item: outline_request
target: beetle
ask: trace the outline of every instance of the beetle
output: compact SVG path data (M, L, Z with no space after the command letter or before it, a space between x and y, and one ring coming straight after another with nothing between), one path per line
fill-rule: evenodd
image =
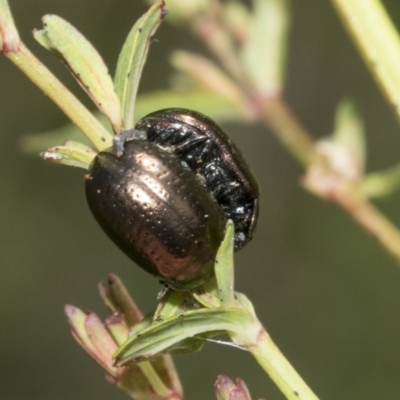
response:
M237 251L252 238L258 213L258 187L239 151L221 129L213 121L199 113L183 109L168 109L149 114L137 123L134 130L122 132L114 138L114 146L99 153L94 159L85 178L86 194L89 206L95 218L105 232L123 252L146 271L159 278L170 287L176 290L188 290L200 285L212 275L216 253L223 239L227 218L232 219L235 225L235 247Z
M233 220L235 227L235 250L242 249L252 238L257 222L259 206L259 187L246 162L240 151L230 138L212 119L198 112L180 108L172 108L154 112L141 119L135 126L135 130L145 132L147 140L175 154L193 170L199 179L203 181L212 195L223 209L228 219Z

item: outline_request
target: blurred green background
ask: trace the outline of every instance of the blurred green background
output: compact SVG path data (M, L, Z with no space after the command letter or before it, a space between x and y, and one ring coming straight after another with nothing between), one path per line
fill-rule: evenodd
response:
M321 399L400 399L400 268L378 244L338 209L311 196L299 187L300 169L268 131L259 126L225 125L247 157L262 189L261 215L255 240L236 256L237 289L250 296L262 321L280 348ZM73 341L63 314L63 305L69 303L106 315L97 296L96 285L110 270L121 276L144 311L154 310L159 284L137 268L108 241L89 213L83 190L83 170L47 164L38 158L23 155L18 147L21 135L55 128L67 122L61 112L44 96L5 58L0 57L0 222L1 226L0 269L0 400L40 400L123 399L127 397L105 381L101 370ZM293 2L293 23L290 44L286 97L306 127L319 138L331 133L335 107L344 95L355 95L360 101L365 118L368 143L368 171L382 169L400 161L400 143L399 126L346 34L329 1L302 0ZM40 17L48 12L61 15L79 28L98 48L112 71L123 40L133 23L147 8L141 1L124 0L9 0L23 39L87 104L92 106L60 63L33 41L30 30L41 27ZM218 374L242 377L247 383L254 398L284 399L248 353L209 343L202 352L176 360L185 387L186 399L213 399L213 384ZM141 87L144 92L167 87L169 74L168 56L174 48L204 51L193 37L164 23L151 50ZM400 227L400 194L379 203L379 207ZM400 27L400 1L388 0L384 3Z

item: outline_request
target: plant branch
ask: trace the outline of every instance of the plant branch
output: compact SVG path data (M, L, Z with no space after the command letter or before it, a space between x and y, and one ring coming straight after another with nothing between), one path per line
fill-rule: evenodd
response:
M382 213L363 197L358 189L351 185L343 185L335 191L335 202L340 206L360 224L368 232L372 234L393 257L400 261L400 232Z
M260 365L285 396L289 400L318 400L318 398L308 386L281 352L258 320L256 318L246 326L239 325L237 331L242 333L228 332L234 342L245 347L249 351L250 351Z
M322 199L328 200L336 204L344 210L361 226L375 237L384 249L400 262L400 232L379 210L362 195L359 183L346 180L338 175L329 165L328 161L317 151L316 145L311 136L294 115L288 106L279 98L266 99L258 101L258 118L264 122L273 132L280 142L307 171L303 184L305 188Z
M295 159L305 168L314 163L318 157L312 137L297 119L293 112L283 100L279 97L263 97L257 100L258 118L266 124L270 128L277 138Z
M288 400L318 400L318 398L298 374L288 361L283 355L267 333L264 331L258 340L258 344L256 349L250 349L253 355L262 367L279 388Z

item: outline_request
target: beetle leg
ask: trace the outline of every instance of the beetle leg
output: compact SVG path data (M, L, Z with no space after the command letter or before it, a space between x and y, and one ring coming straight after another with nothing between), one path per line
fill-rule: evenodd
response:
M145 131L138 130L134 129L130 129L130 130L123 131L113 137L113 145L116 155L119 157L123 154L125 143L135 140L145 140L147 139L147 135Z
M166 283L162 281L159 282L162 284L163 284L163 286L161 290L159 292L157 296L157 300L161 300L170 290L170 286Z

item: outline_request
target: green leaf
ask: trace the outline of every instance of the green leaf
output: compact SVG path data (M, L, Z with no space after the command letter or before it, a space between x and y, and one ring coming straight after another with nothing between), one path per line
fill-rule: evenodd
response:
M347 150L358 165L360 170L360 176L364 170L366 155L366 145L363 121L360 116L356 102L350 99L343 99L340 103L336 112L335 127L333 138L334 143L338 144Z
M82 347L90 354L94 357L95 349L88 335L85 326L85 322L88 315L81 310L71 305L66 305L64 310L68 321L70 325L75 338Z
M113 312L122 313L129 327L131 327L143 320L143 315L139 308L134 301L120 278L114 274L110 273L108 276L107 282L100 282L98 288L102 299L106 306Z
M191 338L189 338L182 341L178 343L171 347L168 351L171 356L174 356L185 355L200 351L203 347L205 342L203 338L195 337Z
M113 338L109 332L106 328L101 320L96 314L89 312L85 320L85 328L88 336L96 352L96 360L111 374L115 374L115 368L112 363L112 355L115 351L117 349L117 345Z
M400 165L397 165L384 171L371 173L366 176L363 181L361 187L364 195L369 198L380 198L389 196L396 192L400 190Z
M129 335L129 328L127 324L123 315L124 314L116 313L106 319L104 324L110 334L118 346L122 345L127 339Z
M142 72L146 59L151 39L167 12L165 4L163 0L159 0L137 21L129 33L119 56L114 80L116 91L121 103L123 124L125 130L134 128L134 111L137 91Z
M45 48L50 51L55 51L55 49L45 30L34 30L33 33L33 35L36 41Z
M93 46L78 30L65 20L55 15L45 15L43 19L44 30L40 31L35 31L34 35L38 42L62 58L73 75L81 86L92 99L98 108L110 121L116 131L119 131L121 127L121 113L119 100L115 92L113 83L106 66L102 58Z
M72 141L66 141L64 145L54 147L50 148L46 151L41 153L40 156L46 161L72 166L88 169L90 164L97 153L92 149L85 145L81 143Z
M289 5L288 0L254 0L254 8L249 30L248 39L243 48L242 55L243 65L254 89L259 93L265 96L275 95L281 93L283 85L289 23Z
M231 307L235 306L234 291L234 262L233 258L234 246L234 225L232 221L228 220L226 227L225 237L218 250L215 262L215 274L218 287L220 302L223 307Z
M117 371L111 363L111 355L114 350L115 352L116 345L109 334L104 327L101 321L95 314L91 313L87 314L72 305L66 305L64 309L66 316L71 327L71 331L74 338L83 349L104 368L112 375Z
M243 294L239 292L235 292L235 297L237 301L236 304L238 304L239 303L241 307L242 307L248 311L256 318L256 315L255 310L253 305L246 295Z
M192 293L193 297L202 305L207 308L219 308L221 305L221 300L220 302L218 287L215 275L213 275L210 279L201 286L193 290Z
M149 327L130 337L126 343L118 349L114 356L117 366L121 366L127 363L141 361L151 358L184 340L203 333L219 331L231 331L240 334L247 326L253 322L252 316L246 311L235 309L202 309L187 312L170 318Z
M339 105L336 112L335 125L334 132L332 136L318 141L316 148L318 153L322 155L325 161L329 163L331 170L334 171L338 178L358 184L361 180L363 176L364 170L366 147L365 143L363 122L358 112L355 102L346 98Z
M67 124L55 129L40 133L31 133L23 135L20 139L20 146L23 151L29 154L37 154L47 148L57 146L57 144L65 142L66 140L70 140L82 142L87 145L91 144L82 133L80 129L74 124ZM97 113L96 116L102 125L107 126L108 122L102 114Z
M133 326L130 327L130 336L136 333L140 332L145 329L151 326L153 322L153 316L151 313L147 313L141 321Z
M158 306L153 318L155 322L161 322L166 319L174 316L178 314L183 312L182 308L181 308L188 296L186 292L178 291L168 291L163 297Z

